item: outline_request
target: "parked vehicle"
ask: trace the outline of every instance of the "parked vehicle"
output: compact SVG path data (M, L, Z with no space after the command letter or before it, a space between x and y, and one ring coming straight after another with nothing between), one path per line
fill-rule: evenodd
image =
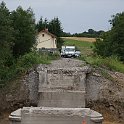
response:
M61 51L61 57L79 57L80 55L80 51L76 51L75 46L62 46Z

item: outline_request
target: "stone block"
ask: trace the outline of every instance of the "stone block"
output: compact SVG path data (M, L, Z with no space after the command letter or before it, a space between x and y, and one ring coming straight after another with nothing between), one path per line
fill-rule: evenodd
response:
M50 107L71 108L84 108L85 106L85 91L59 91L61 92L57 91L49 91L47 92L40 92L39 95L39 101L38 106Z

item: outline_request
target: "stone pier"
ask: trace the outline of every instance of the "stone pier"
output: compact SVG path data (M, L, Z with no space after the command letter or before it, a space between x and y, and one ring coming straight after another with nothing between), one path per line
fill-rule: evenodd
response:
M39 73L39 95L38 106L53 107L70 108L78 108L85 107L85 87L86 73L88 73L88 68L86 67L78 67L74 68L75 67L71 68L40 68Z

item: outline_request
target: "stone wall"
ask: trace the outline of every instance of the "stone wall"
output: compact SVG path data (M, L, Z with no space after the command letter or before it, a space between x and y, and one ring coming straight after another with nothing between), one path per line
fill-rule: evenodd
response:
M61 68L52 68L48 66L44 67L39 66L37 70L39 74L39 92L45 90L43 91L51 89L50 90L62 89L65 90L76 90L85 91L85 85L87 72L88 73L92 70L87 66L81 67Z
M89 73L89 69L87 66L81 67L62 68L55 68L47 66L48 67L40 67L42 66L38 67L39 79L39 91L38 89L39 95L39 100L38 106L53 107L59 107L76 108L85 107L85 92L86 74Z
M11 111L15 110L24 106L37 106L38 100L37 102L38 98L38 87L39 81L38 74L35 68L30 70L29 70L26 75L23 76L14 80L15 81L8 82L7 86L0 89L0 112L1 112L0 114L2 114L2 112Z
M85 107L85 92L79 91L60 91L62 92L58 91L49 91L47 92L40 92L39 101L38 106L51 107L60 107L67 108L65 107L72 108L76 108L74 107L81 108Z

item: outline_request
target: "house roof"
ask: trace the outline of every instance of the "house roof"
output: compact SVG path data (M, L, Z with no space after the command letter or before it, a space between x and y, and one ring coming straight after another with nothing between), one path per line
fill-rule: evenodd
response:
M56 36L48 31L48 29L43 29L45 30L41 30L38 34L43 33L43 32L48 34L49 35L54 38L56 38Z

